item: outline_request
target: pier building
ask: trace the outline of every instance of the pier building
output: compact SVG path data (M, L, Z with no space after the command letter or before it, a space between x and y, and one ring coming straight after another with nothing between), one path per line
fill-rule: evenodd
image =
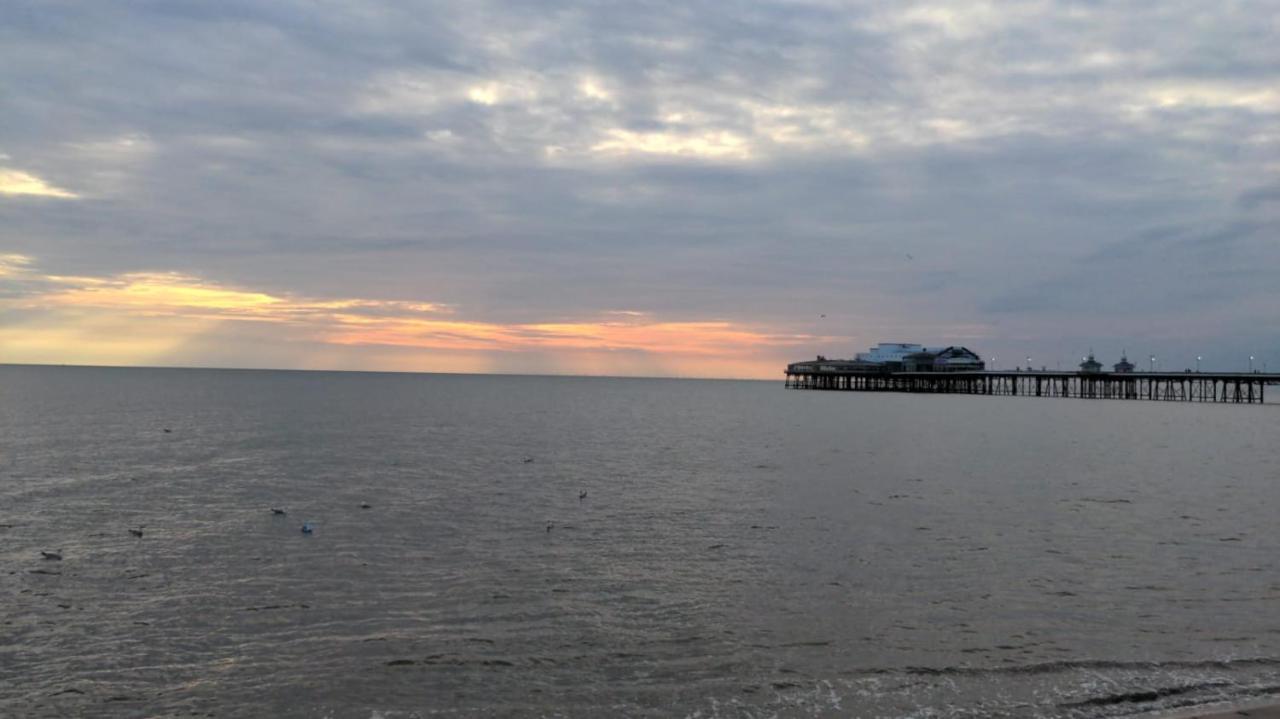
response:
M795 367L806 365L840 366L850 371L863 373L907 371L912 372L945 372L982 370L986 367L980 356L965 347L949 346L933 349L917 343L879 343L868 351L857 353L853 360L833 360L820 356L812 362L794 363Z
M1102 371L1103 365L1095 359L1093 352L1091 351L1087 357L1079 365L1081 373L1094 374L1100 373Z

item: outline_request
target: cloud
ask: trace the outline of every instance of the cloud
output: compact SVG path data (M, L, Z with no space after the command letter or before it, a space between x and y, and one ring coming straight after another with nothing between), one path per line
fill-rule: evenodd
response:
M1236 359L1249 354L1270 355L1274 352L1264 329L1271 324L1275 305L1275 288L1280 282L1280 248L1272 241L1280 227L1275 222L1233 221L1218 225L1176 224L1150 228L1110 244L1085 257L1029 274L1020 284L991 296L982 310L1002 318L1001 331L1024 338L1022 347L1039 347L1038 357L1060 357L1078 348L1095 346L1117 356L1125 347L1136 354L1155 353L1171 365L1192 366L1195 355L1205 356L1208 366L1237 369ZM994 353L1009 356L1008 349L996 347Z
M1258 187L1242 193L1238 199L1238 204L1242 207L1249 210L1255 209L1268 204L1280 202L1280 183L1276 183L1268 186Z
M615 128L606 132L607 138L592 146L592 152L627 155L631 153L696 157L746 159L751 155L744 138L728 132L708 132L696 135L684 135L666 132L650 132L640 133Z
M29 256L13 253L9 254L0 254L0 277L13 277L25 274L33 261Z
M1065 337L1095 332L1098 298L1115 306L1106 321L1117 338L1183 317L1183 343L1241 344L1239 322L1222 322L1232 302L1241 318L1266 305L1267 268L1280 260L1265 246L1274 228L1280 97L1271 7L1263 0L1244 0L1227 12L1191 0L1123 4L1059 0L997 4L986 0L761 1L742 5L665 2L606 7L548 0L539 3L339 2L318 13L292 2L53 4L38 14L0 8L5 167L22 167L21 186L72 194L82 201L34 201L36 196L0 195L0 252L40 258L46 274L107 284L58 284L63 297L104 305L75 311L138 318L142 304L154 302L153 322L208 321L200 336L227 339L165 350L167 358L205 350L229 362L251 352L231 339L286 328L295 344L256 342L271 358L297 364L304 346L335 362L357 363L383 338L378 362L398 368L420 362L423 352L451 354L449 368L513 353L536 367L562 371L556 352L595 369L629 356L628 371L666 371L647 346L663 323L686 324L688 342L705 332L731 352L846 354L885 338L935 343L962 334L999 348L1035 342L1049 345L1025 350L1041 357L1053 350L1041 327ZM341 313L358 319L345 324L318 305L325 297L384 303ZM456 311L422 313L388 303L438 300ZM6 297L48 282L6 274ZM764 343L750 351L723 332L747 328ZM776 343L771 337L812 337L813 346ZM554 328L563 321L590 326L585 335ZM451 341L468 349L424 349L422 343ZM644 316L602 315L596 308L625 308ZM70 322L73 305L44 309Z
M72 192L50 184L44 180L29 173L11 168L0 167L0 195L18 196L23 195L64 199L75 199L79 196Z

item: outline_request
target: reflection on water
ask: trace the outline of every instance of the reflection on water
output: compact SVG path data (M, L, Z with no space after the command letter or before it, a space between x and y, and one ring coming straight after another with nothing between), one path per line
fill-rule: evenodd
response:
M1274 518L1278 502L1275 407L785 391L780 383L315 373L2 367L0 379L0 715L428 716L1109 716L1280 691L1280 578Z

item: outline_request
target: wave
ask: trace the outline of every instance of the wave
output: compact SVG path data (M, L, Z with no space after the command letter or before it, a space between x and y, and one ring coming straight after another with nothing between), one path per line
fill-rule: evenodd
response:
M877 675L890 674L925 675L957 675L961 676L984 675L1014 675L1045 674L1083 670L1156 670L1179 669L1184 670L1209 669L1226 670L1236 668L1280 666L1280 657L1253 657L1249 658L1210 660L1133 661L1111 660L1065 660L999 667L951 666L938 667L912 666L893 668L875 668L862 670L857 673Z

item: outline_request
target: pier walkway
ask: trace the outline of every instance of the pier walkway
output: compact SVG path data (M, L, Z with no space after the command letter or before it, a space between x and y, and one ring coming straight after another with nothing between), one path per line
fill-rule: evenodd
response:
M1050 371L879 372L831 370L815 367L810 362L787 368L785 387L795 389L963 394L1200 402L1263 403L1266 385L1280 383L1280 373L1244 373L1155 372L1101 373Z

